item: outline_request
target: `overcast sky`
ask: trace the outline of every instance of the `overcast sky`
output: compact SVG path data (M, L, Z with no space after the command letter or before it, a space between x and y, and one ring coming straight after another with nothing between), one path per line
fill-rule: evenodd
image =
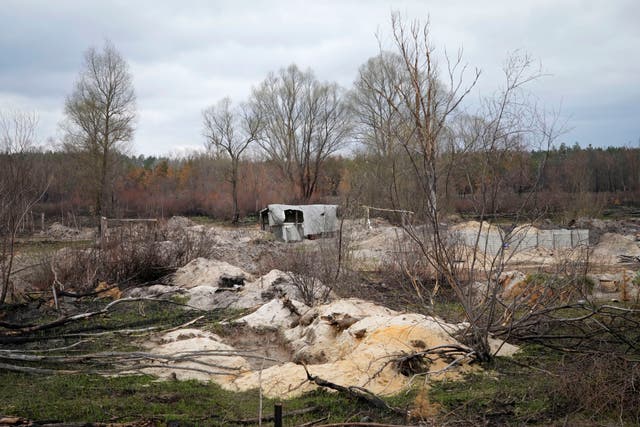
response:
M321 80L332 80L350 88L360 65L379 51L378 39L389 48L390 12L396 10L409 19L430 17L435 47L455 50L463 46L465 61L483 71L475 98L498 88L502 63L509 52L520 48L539 61L548 76L531 86L543 106L560 110L570 129L559 141L574 144L600 146L640 145L640 0L539 0L311 1L276 0L268 1L174 1L0 0L0 109L34 110L40 115L39 139L59 138L65 97L70 93L82 67L84 51L91 46L102 48L105 39L111 40L129 64L137 96L137 129L133 146L136 154L174 154L203 144L201 110L227 95L238 101L248 98L252 87L264 79L267 73L292 63L312 69Z

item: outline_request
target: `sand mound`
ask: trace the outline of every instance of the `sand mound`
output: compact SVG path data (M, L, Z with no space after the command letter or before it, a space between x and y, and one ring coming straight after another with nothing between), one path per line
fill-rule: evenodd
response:
M152 353L170 358L175 361L165 360L166 367L155 367L142 369L145 373L163 378L173 378L182 380L193 379L204 381L212 381L223 384L230 382L237 378L239 374L250 370L250 366L246 359L237 355L237 351L232 347L223 343L218 335L196 329L180 329L163 335L146 345Z
M263 305L254 312L241 318L237 323L244 323L251 328L260 329L286 329L291 327L299 319L299 314L307 311L309 307L302 303L294 300L282 299L274 299Z
M137 288L129 291L127 295L136 297L181 294L188 296L188 305L203 310L210 310L222 308L236 308L243 309L257 307L275 298L286 298L296 302L304 300L299 284L295 283L291 275L279 270L272 270L267 274L256 279L250 274L243 270L224 261L199 258L177 270L172 279L173 286L154 285L148 288ZM317 280L313 290L315 295L327 296L331 299L336 298L334 294Z
M452 345L464 347L446 332L458 328L437 319L417 314L400 314L389 309L359 300L352 299L337 301L317 308L318 316L307 326L300 325L285 332L285 337L292 339L291 344L296 353L295 360L305 363L311 374L344 386L357 386L364 387L377 394L395 394L407 386L412 374L407 372L402 373L393 362L399 356L442 345ZM316 387L306 381L306 372L302 366L290 362L279 366L274 366L262 372L262 384L266 394L275 397L289 397L299 395ZM439 373L450 362L434 356L428 369L435 374L429 378L442 378L458 374L471 368L463 361L461 366L446 373ZM242 374L233 384L239 391L254 388L258 385L258 372ZM337 320L346 318L350 320L343 324Z
M450 229L452 231L469 231L476 232L480 231L484 233L490 231L498 231L498 227L495 226L486 221L478 222L480 221L467 221L451 226Z
M342 385L364 387L378 394L394 394L406 387L413 374L400 369L393 361L400 356L443 345L463 346L450 335L460 326L448 324L436 318L415 314L404 314L358 299L337 300L311 309L295 301L289 301L295 308L295 312L281 299L274 299L237 322L245 327L263 328L268 327L280 329L284 339L295 353L294 360L305 363L311 374ZM213 381L230 390L248 390L262 386L265 396L277 398L296 396L317 387L306 380L306 372L300 364L289 362L274 365L262 370L251 368L243 351L227 345L216 335L193 329L183 329L166 334L148 345L152 352L164 355L190 356L190 361L169 362L166 367L149 369L149 373L162 377L194 378ZM455 369L441 372L452 360L434 356L426 368L434 374L430 378L453 376L470 369L465 358Z
M243 286L245 281L250 281L254 280L253 276L241 269L228 263L223 261L201 258L197 258L178 270L173 277L173 284L182 288L188 289L200 286L205 286L219 288L232 288L235 286Z

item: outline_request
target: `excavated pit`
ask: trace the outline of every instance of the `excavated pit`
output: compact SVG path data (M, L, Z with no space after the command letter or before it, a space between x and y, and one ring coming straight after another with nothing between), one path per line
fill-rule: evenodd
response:
M222 325L218 333L224 342L236 349L241 353L246 353L258 356L258 358L246 358L252 370L257 370L269 368L276 365L291 362L293 358L293 350L280 331L271 329L255 329L242 324L227 324Z

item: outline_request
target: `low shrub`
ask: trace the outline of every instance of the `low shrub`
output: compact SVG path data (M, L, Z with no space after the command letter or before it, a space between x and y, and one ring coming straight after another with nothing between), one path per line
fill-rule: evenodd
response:
M205 228L200 231L171 232L163 225L154 228L146 227L113 233L101 244L96 244L88 248L80 248L68 247L43 257L31 280L35 288L49 289L54 282L59 287L79 293L91 292L101 282L125 286L157 280L198 257L208 257L215 255L216 247L215 241ZM170 234L171 240L167 240Z

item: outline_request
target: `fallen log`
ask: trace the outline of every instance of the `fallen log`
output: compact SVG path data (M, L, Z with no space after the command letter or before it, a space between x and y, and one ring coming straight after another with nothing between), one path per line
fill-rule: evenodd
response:
M142 298L124 298L113 301L100 310L67 316L62 316L57 319L47 323L39 324L18 325L5 322L0 322L1 327L9 330L0 331L0 337L17 336L55 328L65 325L72 322L82 320L101 315L107 314L114 306L125 303L141 301L147 301L160 302L187 307L195 310L202 311L196 307L191 306L170 300L158 298L140 297Z
M405 417L408 413L404 410L390 406L381 398L365 388L356 386L343 386L326 380L316 376L311 375L305 365L303 365L307 376L307 380L319 386L331 389L363 401L374 407L392 412Z

